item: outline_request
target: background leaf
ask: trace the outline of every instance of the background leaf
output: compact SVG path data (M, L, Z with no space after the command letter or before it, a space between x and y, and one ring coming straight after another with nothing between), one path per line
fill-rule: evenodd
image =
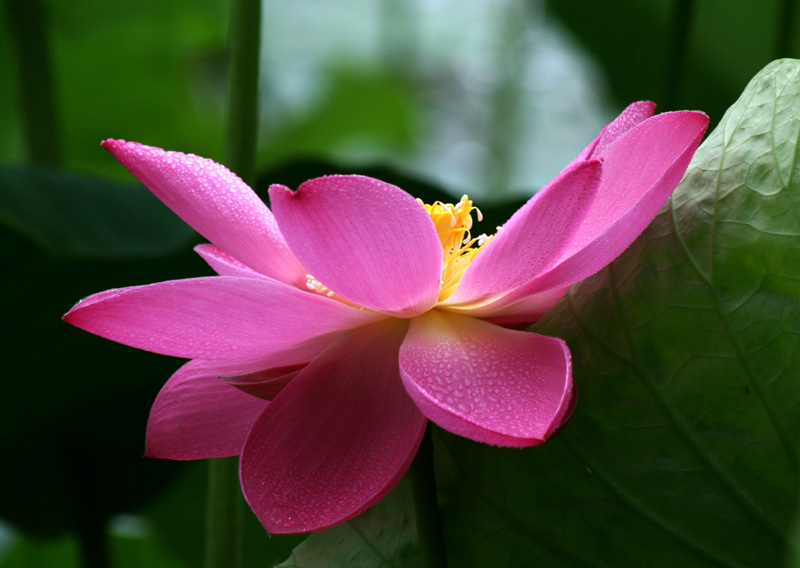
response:
M199 238L192 228L181 221L151 194L138 185L118 184L60 171L31 168L0 167L0 222L27 236L51 256L61 258L97 258L154 257L176 253L188 247Z
M3 400L10 401L0 414L0 449L24 466L0 469L0 485L16 489L5 493L0 503L0 515L27 531L43 536L73 530L85 535L100 528L113 514L133 509L163 489L178 470L179 464L142 459L144 429L148 410L162 383L177 366L174 360L146 353L137 353L118 344L100 341L67 325L59 318L80 298L100 289L187 276L202 270L202 262L188 251L197 234L168 212L142 186L124 186L59 172L7 167L0 170L0 239L3 244L4 270L0 285L0 309L9 328L1 346L4 365Z
M657 0L625 0L611 4L582 0L547 0L547 7L597 60L608 76L610 93L620 105L643 99L658 101L660 110L701 109L712 117L712 127L751 78L772 59L800 55L800 37L794 32L800 24L800 13L790 1L766 0L756 3L719 0L679 0L668 2Z
M798 489L797 439L800 432L800 268L800 179L794 178L800 131L800 61L782 60L768 66L752 82L701 147L672 200L634 245L602 272L576 286L535 328L537 332L564 337L572 349L579 400L573 419L560 437L536 449L522 451L493 449L442 433L439 440L448 544L455 566L524 565L536 561L548 566L777 566L792 532Z

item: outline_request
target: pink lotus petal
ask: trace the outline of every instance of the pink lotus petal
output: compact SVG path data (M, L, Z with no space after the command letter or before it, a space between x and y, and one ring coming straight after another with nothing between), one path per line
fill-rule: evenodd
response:
M214 245L206 244L194 247L195 252L203 258L216 273L222 276L226 276L256 278L269 278L264 275L252 269L226 253Z
M614 120L603 128L603 129L596 139L585 148L579 155L576 161L580 161L598 157L602 155L605 149L620 136L643 121L653 116L655 111L656 105L649 101L639 101L631 104Z
M247 373L221 377L227 383L250 395L267 400L273 400L299 373L308 363L299 364L270 368Z
M417 201L397 187L374 179L358 176L331 176L307 181L295 192L276 184L269 189L274 212L282 233L296 256L316 279L335 293L363 307L400 317L412 317L431 308L437 301L442 268L442 249L431 218Z
M565 288L593 274L611 262L637 238L657 214L681 179L705 131L709 119L702 113L685 111L658 115L641 123L618 138L604 150L602 155L604 170L600 188L589 212L559 261L546 272L495 301L482 305L476 315L491 317L497 314L508 314L508 307L530 296Z
M625 249L650 222L668 198L683 175L707 127L708 117L702 113L685 111L661 114L647 120L617 138L609 145L596 151L594 156L603 158L604 174L600 190L590 210L569 249L565 251L564 258L572 255L600 236L617 236L613 240L627 243L610 259L604 261L603 266ZM635 216L626 220L634 225L635 234L631 238L629 226L615 227L620 217L634 210ZM617 233L627 233L621 238Z
M410 396L428 418L453 433L481 442L503 446L524 447L542 443L561 425L570 403L572 390L571 361L567 346L562 340L526 332L509 330L474 318L434 310L411 321L409 332L400 350L400 366L402 379Z
M424 432L426 420L405 392L398 374L398 350L408 325L404 321L392 319L349 332L305 368L275 399L254 426L244 446L241 461L241 482L248 503L269 533L299 533L323 529L351 518L377 502L393 488L411 463Z
M239 455L245 439L254 422L266 406L266 401L244 393L219 378L228 375L239 376L265 369L290 366L304 365L326 349L337 338L325 336L299 344L288 350L274 353L264 358L241 361L211 361L195 360L186 364L171 377L158 395L151 411L147 429L146 456L181 460L201 459Z
M167 152L161 149L121 140L105 140L102 145L155 195L192 227L227 253L257 271L277 280L303 287L305 282L305 271L292 254L280 233L271 212L258 197L241 179L224 167L208 159L176 152Z
M318 336L367 324L386 317L379 314L351 307L331 299L268 279L240 278L219 276L166 282L107 291L82 300L64 317L65 321L90 332L121 343L153 352L181 357L220 360L236 360L262 357Z
M444 305L471 304L506 293L532 280L561 256L590 207L601 181L602 168L600 162L592 160L571 165L518 210L470 264L456 290Z
M452 310L457 313L474 317L478 317L487 321L508 327L512 324L525 324L521 327L526 327L531 323L536 321L548 311L559 300L568 292L569 286L550 290L528 296L517 302L501 308L491 304L480 306L473 310Z
M249 432L256 420L267 406L268 402L244 393L219 379L220 375L241 372L249 366L240 362L213 362L194 360L181 367L168 381L160 392L151 410L147 428L145 456L178 460L204 459L239 455Z

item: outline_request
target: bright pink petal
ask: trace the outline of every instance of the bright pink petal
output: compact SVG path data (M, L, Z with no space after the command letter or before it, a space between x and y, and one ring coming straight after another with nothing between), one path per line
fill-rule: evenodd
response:
M278 185L270 187L270 198L280 229L295 255L318 281L337 294L361 306L400 317L410 317L430 309L437 301L442 267L442 249L431 218L417 201L399 188L374 179L358 176L331 176L307 181L295 192Z
M506 293L532 280L559 258L577 230L590 207L601 181L602 168L600 162L594 160L571 165L518 210L470 264L456 290L445 304L469 304Z
M626 132L645 120L653 116L655 111L656 105L649 101L639 101L631 104L614 120L603 128L598 137L583 150L575 160L580 161L601 156L605 149L619 137Z
M241 480L246 500L269 533L298 533L319 530L346 521L376 503L394 487L412 462L427 422L403 389L398 370L398 351L407 327L407 322L392 319L349 332L311 363L277 396L254 426L244 446L241 461Z
M168 381L160 392L151 410L147 428L145 456L178 460L204 459L239 455L252 426L269 402L244 393L219 379L220 375L243 371L240 363L194 360L181 367Z
M147 428L146 456L180 460L201 459L239 455L252 425L267 405L266 401L247 394L220 379L226 376L238 376L280 366L291 366L307 363L330 345L332 338L322 337L296 346L289 350L278 352L265 358L243 361L212 361L194 360L184 365L167 382L159 394L151 410Z
M144 286L110 290L84 299L64 316L65 321L92 333L134 347L172 356L214 360L237 360L262 357L324 334L364 325L385 317L379 314L351 307L331 299L268 279L223 277L222 276L163 282Z
M256 278L267 278L266 276L252 269L226 253L214 245L206 244L194 247L195 252L202 257L217 274L224 276Z
M658 115L641 123L618 138L601 154L604 168L601 186L589 212L559 261L544 273L501 298L480 308L480 317L491 317L496 314L508 312L508 307L530 296L564 288L593 274L611 262L637 238L657 214L681 179L705 131L709 119L704 114L696 112L675 112Z
M161 149L121 140L105 140L102 145L155 195L198 232L230 255L254 269L274 279L300 286L305 284L305 271L292 254L280 233L271 212L251 189L237 176L224 167L210 160L177 152L167 152Z
M509 330L477 319L435 310L411 320L409 332L400 350L401 376L409 394L426 416L442 427L456 434L481 442L502 446L524 447L542 443L560 426L569 408L572 394L571 359L566 345L562 340L526 332Z
M602 235L606 241L627 243L613 255L612 259L628 246L649 223L668 198L683 175L707 127L708 117L702 113L686 111L662 114L644 121L615 140L601 151L596 151L594 155L603 159L604 174L600 190L591 208L564 257L571 256ZM621 218L630 212L634 213L623 226L614 227L616 231L609 231Z
M252 372L222 377L224 381L244 392L265 400L273 400L299 373L307 364L302 364L283 366L259 370Z
M568 292L569 286L550 290L528 296L516 303L500 308L489 304L473 310L460 310L455 312L464 315L481 318L491 322L507 326L513 324L529 324L536 321L542 316L559 300Z

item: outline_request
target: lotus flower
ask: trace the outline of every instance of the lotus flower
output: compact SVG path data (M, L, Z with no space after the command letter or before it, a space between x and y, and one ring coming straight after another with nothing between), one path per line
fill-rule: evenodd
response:
M195 249L219 275L105 291L80 301L64 318L71 324L117 342L158 353L191 359L168 380L153 405L147 429L146 456L184 460L240 455L241 484L248 503L270 533L293 533L319 530L347 520L379 501L402 477L416 453L428 419L450 432L492 445L522 447L543 443L566 421L574 399L570 354L563 340L517 330L541 316L574 283L598 271L632 243L660 209L682 177L708 123L707 116L695 112L655 113L652 102L628 106L578 157L491 236L471 237L473 215L481 216L466 196L456 204L423 204L393 185L362 176L330 176L307 181L294 191L276 184L270 188L271 212L237 176L210 160L124 141L107 140L102 145L162 201L212 243Z

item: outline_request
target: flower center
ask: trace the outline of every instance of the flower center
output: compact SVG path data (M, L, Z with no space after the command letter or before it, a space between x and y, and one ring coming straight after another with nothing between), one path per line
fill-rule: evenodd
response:
M483 220L482 215L479 209L475 207L470 199L465 194L457 204L436 202L430 206L418 199L432 219L440 240L443 252L443 263L440 292L438 300L442 301L449 297L456 289L466 269L473 259L493 237L482 234L476 238L472 238L470 232L473 222L471 213L475 210L478 222Z

